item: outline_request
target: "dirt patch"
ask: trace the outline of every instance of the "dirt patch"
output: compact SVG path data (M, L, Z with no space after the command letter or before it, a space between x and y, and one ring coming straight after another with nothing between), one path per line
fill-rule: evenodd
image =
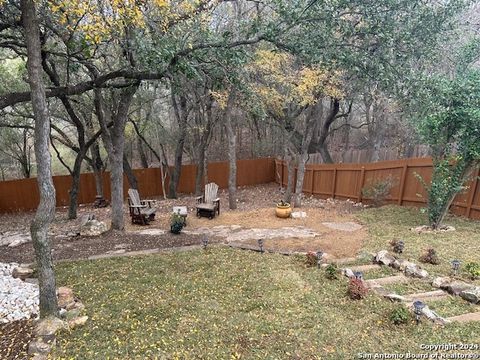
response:
M27 351L29 342L33 339L34 320L22 320L0 325L0 359L6 360L15 359L27 359L28 357Z
M304 252L321 250L325 252L333 258L337 258L354 257L360 250L366 234L365 230L360 230L353 233L344 233L336 231L325 232L319 236L312 238L282 238L268 239L264 240L264 248L269 251L288 252ZM253 239L235 243L240 244L245 244L253 247L258 246L257 241Z
M198 235L184 234L175 235L168 232L159 236L143 235L127 232L123 233L110 231L99 236L93 237L82 237L78 236L70 239L59 239L57 238L53 240L53 260L63 260L86 259L90 256L103 254L108 252L123 251L127 252L131 251L144 250L156 248L167 248L192 245L201 245L202 236ZM34 261L34 256L32 244L28 243L14 248L3 247L0 256L0 262L7 262L30 263ZM214 237L210 239L211 244L219 241Z
M221 202L221 215L212 220L195 217L195 195L182 195L177 199L164 200L158 197L156 221L145 227L131 224L128 215L128 208L125 207L126 234L112 232L96 237L74 237L70 235L78 233L81 218L87 214L93 214L98 220L110 223L111 208L94 209L91 205L81 205L78 210L78 220L67 220L67 208L57 208L55 220L50 229L52 238L54 259L81 259L111 251L133 251L151 248L161 248L200 244L202 236L197 230L219 226L226 226L244 229L278 229L284 227L305 227L320 235L314 238L302 239L286 236L271 240L266 240L266 246L278 246L284 250L303 251L315 250L320 248L336 257L353 256L358 250L366 234L362 229L349 233L330 229L321 223L332 222L344 223L354 221L353 214L362 209L351 202L332 200L324 200L309 196L303 199L303 207L299 210L306 213L306 218L288 219L276 218L274 210L276 204L283 196L277 184L266 184L255 186L238 188L238 209L232 210L227 209L228 195L226 190L218 191ZM34 212L0 215L0 233L8 231L28 232ZM32 262L34 257L31 242L14 248L1 247L0 261ZM188 212L186 231L192 232L175 236L169 233L172 206L187 206Z

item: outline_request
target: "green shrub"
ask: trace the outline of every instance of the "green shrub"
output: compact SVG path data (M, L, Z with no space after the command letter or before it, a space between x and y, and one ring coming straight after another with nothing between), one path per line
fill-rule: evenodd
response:
M171 233L175 234L179 234L185 225L185 220L180 214L174 213L173 213L171 217L171 221L170 224L171 228L170 229Z
M470 262L465 265L465 268L471 278L474 280L478 278L480 278L480 264L476 262Z
M325 268L326 277L331 280L339 278L338 277L338 268L336 264L332 263Z
M396 325L407 324L410 319L410 313L406 307L402 305L397 307L391 312L390 317L391 322Z

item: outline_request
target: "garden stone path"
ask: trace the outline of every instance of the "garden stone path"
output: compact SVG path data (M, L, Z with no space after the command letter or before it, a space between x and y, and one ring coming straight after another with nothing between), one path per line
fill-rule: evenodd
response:
M353 232L362 229L362 225L352 222L324 222L321 224L333 230L337 230L349 232Z
M480 312L476 312L474 313L468 313L452 317L447 318L448 321L454 322L458 322L463 323L475 321L480 321Z
M436 290L425 292L409 294L402 296L387 290L382 286L388 284L409 282L409 278L403 275L402 275L366 280L366 286L379 295L389 300L403 302L408 308L413 308L413 302L419 300L427 304L431 302L443 300L452 296L444 290ZM447 318L443 318L435 312L430 310L427 305L423 313L427 318L436 323L444 324L452 322L466 323L467 322L475 322L480 321L480 312L467 313ZM357 271L365 271L377 269L381 266L362 265L364 266L353 266L348 270Z
M436 290L432 291L420 293L410 294L404 296L405 301L410 303L411 302L413 303L414 301L419 300L424 302L429 301L443 300L444 299L450 297L450 295L442 290Z
M247 240L282 238L313 238L320 235L320 234L308 228L300 226L269 229L257 228L245 229L238 225L232 225L228 226L216 226L209 228L204 227L192 230L183 230L183 232L189 234L223 237L228 242L239 242Z

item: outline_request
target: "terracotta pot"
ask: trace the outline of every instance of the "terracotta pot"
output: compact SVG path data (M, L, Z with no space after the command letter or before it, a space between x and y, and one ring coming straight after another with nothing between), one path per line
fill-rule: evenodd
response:
M277 205L275 212L277 217L282 218L289 218L292 212L292 209L290 204L285 204L287 205Z

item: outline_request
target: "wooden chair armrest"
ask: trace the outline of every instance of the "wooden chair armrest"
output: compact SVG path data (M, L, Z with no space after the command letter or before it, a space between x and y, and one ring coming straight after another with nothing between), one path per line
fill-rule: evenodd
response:
M197 203L202 203L204 198L203 194L202 196L199 196L195 197Z
M152 199L145 199L140 202L144 205L149 206L147 207L152 207L152 203L156 203L156 200Z
M144 208L148 206L144 205L135 205L131 204L133 205L129 205L129 207L134 208Z

